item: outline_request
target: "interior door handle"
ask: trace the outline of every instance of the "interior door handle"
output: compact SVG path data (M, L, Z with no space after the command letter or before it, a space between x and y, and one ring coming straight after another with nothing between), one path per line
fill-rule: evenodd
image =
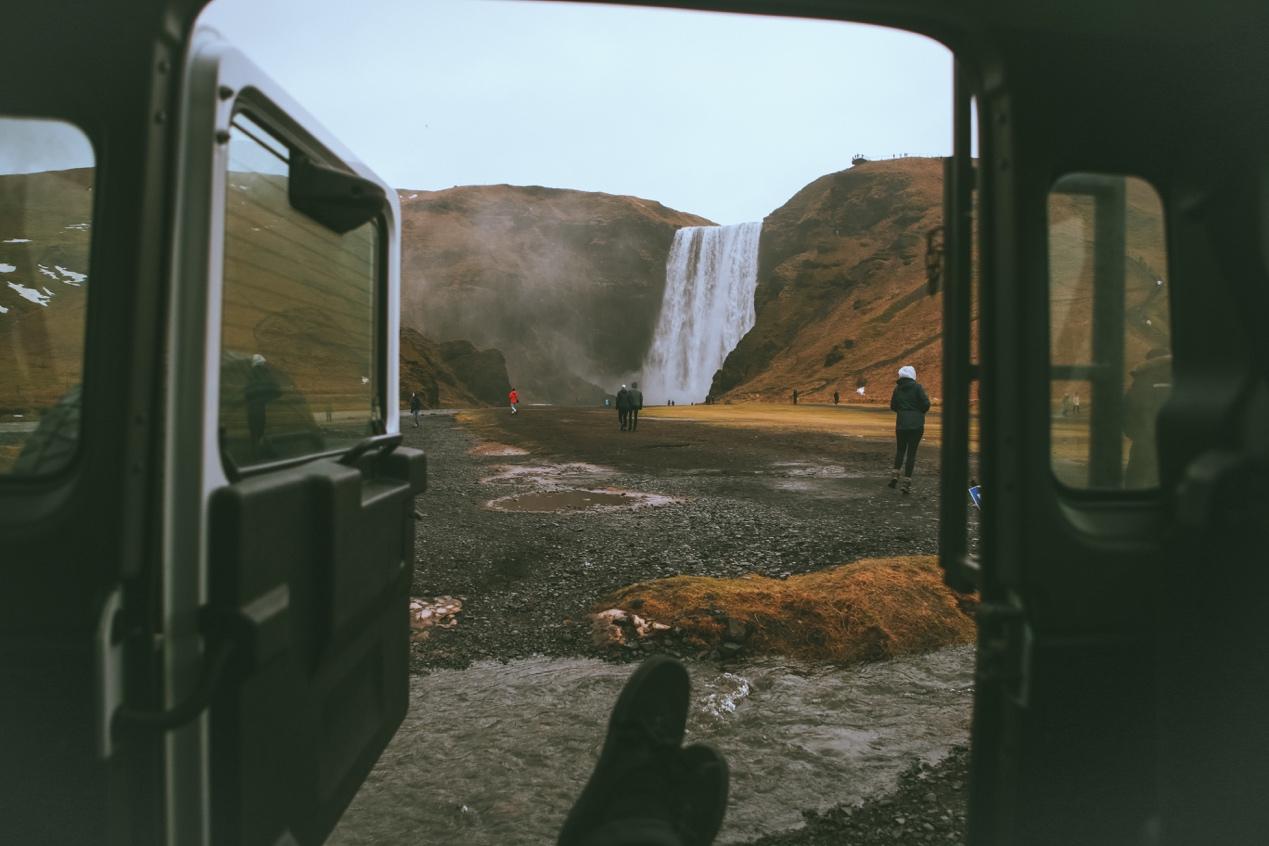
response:
M1266 479L1265 463L1244 452L1231 450L1210 450L1201 454L1189 464L1179 487L1176 502L1178 520L1185 526L1196 529L1236 524L1248 519L1260 519L1256 509L1269 501L1269 483Z

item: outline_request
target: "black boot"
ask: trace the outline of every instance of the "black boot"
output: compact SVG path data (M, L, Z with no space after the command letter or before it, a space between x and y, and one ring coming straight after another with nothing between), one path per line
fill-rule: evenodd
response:
M627 681L612 712L604 745L593 773L567 817L559 835L558 846L617 846L622 843L649 846L709 846L720 829L726 806L729 779L727 763L715 749L699 744L680 749L689 703L688 674L680 663L662 655L646 660Z

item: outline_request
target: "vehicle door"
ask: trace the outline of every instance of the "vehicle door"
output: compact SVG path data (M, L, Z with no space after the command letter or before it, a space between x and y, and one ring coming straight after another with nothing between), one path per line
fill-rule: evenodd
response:
M399 226L396 195L244 57L211 33L197 33L189 54L181 119L171 317L166 500L169 507L164 565L165 661L169 709L188 711L165 717L169 832L175 842L322 843L404 716L408 699L408 595L413 563L413 498L424 486L423 454L399 446L397 364Z
M1264 527L1266 399L1263 333L1255 325L1264 311L1263 180L1232 177L1212 164L1224 160L1240 173L1263 173L1263 106L1241 117L1229 91L1264 63L1262 50L1237 51L1239 72L1204 64L1215 43L1204 24L1158 21L1149 38L1123 20L1108 18L1066 26L1017 24L988 63L958 66L957 119L968 123L971 96L977 100L981 153L976 170L968 160L968 131L958 133L956 174L948 202L947 284L962 304L948 311L945 397L966 404L973 379L981 378L981 555L971 559L963 525L966 448L945 443L942 552L951 583L982 586L972 765L969 842L976 844L1246 843L1264 839L1263 799L1269 745L1262 707L1266 689ZM976 362L971 359L968 301L977 278L981 320ZM976 198L978 261L971 265L968 218ZM1209 94L1185 103L1161 95L1197 86ZM969 426L952 425L958 440L966 445ZM1208 144L1201 161L1182 151Z

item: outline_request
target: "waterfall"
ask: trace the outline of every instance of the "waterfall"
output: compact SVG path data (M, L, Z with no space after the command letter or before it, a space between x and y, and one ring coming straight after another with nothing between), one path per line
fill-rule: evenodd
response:
M643 366L643 392L647 404L661 404L670 399L683 403L704 401L714 376L726 357L755 322L754 294L757 282L757 264L761 221L727 226L685 227L676 231L667 262L664 297L653 340Z

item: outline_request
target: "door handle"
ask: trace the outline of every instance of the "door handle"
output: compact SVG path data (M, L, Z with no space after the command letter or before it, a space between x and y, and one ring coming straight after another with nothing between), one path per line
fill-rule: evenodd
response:
M348 450L337 462L343 465L348 466L354 466L359 459L365 454L372 451L379 455L390 453L402 443L402 435L398 433L389 433L369 436L360 441Z
M1242 523L1249 519L1259 519L1258 511L1269 501L1269 470L1264 460L1239 451L1224 449L1213 449L1202 453L1187 466L1184 477L1177 490L1176 507L1178 521L1190 529L1201 529Z

